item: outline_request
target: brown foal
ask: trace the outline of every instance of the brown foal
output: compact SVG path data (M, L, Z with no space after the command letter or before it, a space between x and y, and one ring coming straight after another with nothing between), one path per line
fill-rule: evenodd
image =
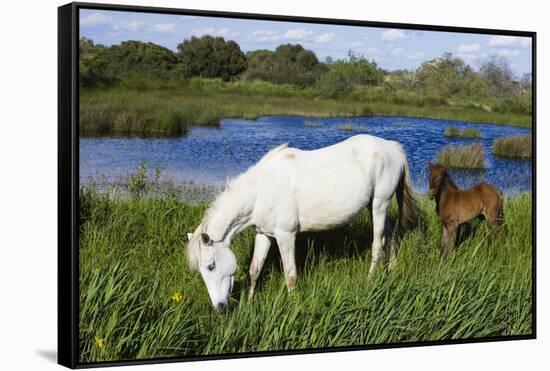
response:
M432 164L431 161L428 165L430 170L428 197L436 200L436 210L442 223L443 231L441 243L442 252L445 256L452 250L456 233L459 226L481 215L492 225L500 225L503 221L502 207L503 201L502 192L495 187L487 183L482 183L465 190L460 190L450 177L445 166L438 164Z

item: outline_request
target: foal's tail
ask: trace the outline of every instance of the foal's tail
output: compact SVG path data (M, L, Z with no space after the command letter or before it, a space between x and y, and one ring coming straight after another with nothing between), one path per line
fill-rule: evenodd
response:
M416 202L414 196L414 191L410 177L409 167L405 151L399 142L394 142L402 158L402 173L396 191L396 195L398 207L401 228L405 229L412 228L416 224L417 218Z

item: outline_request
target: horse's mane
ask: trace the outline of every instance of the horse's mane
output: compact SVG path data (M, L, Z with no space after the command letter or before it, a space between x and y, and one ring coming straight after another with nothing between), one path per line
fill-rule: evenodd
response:
M246 187L241 187L248 182L249 175L260 165L270 160L277 153L284 149L288 148L288 143L284 143L277 146L268 151L258 162L250 167L244 172L228 181L224 189L215 199L205 214L203 221L204 228L206 227L208 219L217 208L222 204L226 202L230 195Z
M201 223L194 233L191 241L189 241L187 251L187 261L188 265L191 270L196 270L198 266L199 252L200 245L198 235L202 232L206 231L206 228L218 209L223 205L225 213L229 220L225 230L230 229L232 223L239 220L241 216L239 213L242 209L242 204L243 197L234 196L240 192L250 192L249 184L251 181L250 176L260 164L263 164L273 158L275 154L287 148L289 144L285 143L275 147L267 152L259 161L244 172L232 179L228 181L224 189L214 200L206 212ZM217 237L213 239L225 238L225 236Z

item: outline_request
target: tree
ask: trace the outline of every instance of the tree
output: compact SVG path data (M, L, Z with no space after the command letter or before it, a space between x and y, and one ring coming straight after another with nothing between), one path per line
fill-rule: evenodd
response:
M328 71L320 76L316 83L316 87L320 95L327 98L331 98L348 93L356 86L367 85L374 86L379 85L383 81L385 72L377 66L375 61L369 61L361 55L348 51L348 59L340 59L328 65Z
M501 56L491 55L480 65L480 72L484 79L486 79L492 94L502 97L510 97L518 95L517 82L516 84L514 74L506 58Z
M300 44L285 44L277 47L275 51L263 50L256 51L248 54L248 69L245 75L246 79L260 79L272 82L278 84L292 84L300 86L305 86L312 85L326 69L325 65L320 64L314 52L304 49Z
M94 57L84 61L84 67L97 75L99 74L118 78L132 75L137 76L153 78L169 78L175 75L183 73L178 64L178 58L172 51L168 49L150 42L146 43L138 41L125 41L120 44L99 50Z
M416 81L417 87L426 94L443 96L446 97L454 95L469 95L469 83L475 76L475 71L460 58L454 56L450 53L444 53L442 56L423 63L416 71Z
M185 69L190 76L209 77L207 78L220 77L224 80L227 81L243 72L247 67L247 62L244 54L237 43L233 41L226 41L221 37L213 37L207 35L199 38L194 36L191 39L185 40L177 46L178 52Z

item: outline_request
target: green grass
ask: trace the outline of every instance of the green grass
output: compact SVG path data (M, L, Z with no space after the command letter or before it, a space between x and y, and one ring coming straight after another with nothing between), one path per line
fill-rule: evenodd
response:
M445 136L455 138L480 138L481 134L479 130L475 128L466 128L463 130L454 126L450 126L445 129L444 134Z
M422 221L417 229L407 232L400 245L398 264L390 273L380 267L371 281L367 282L370 255L371 225L366 213L360 214L345 230L300 236L297 243L299 275L297 290L289 295L284 284L278 252L273 248L267 260L253 303L246 303L248 265L251 259L254 233L249 230L235 238L232 246L238 260L232 310L220 315L212 310L206 290L200 276L187 271L185 259L186 233L194 229L203 216L206 206L190 206L173 197L106 197L88 189L81 192L80 273L80 361L84 362L293 349L369 344L530 334L532 330L531 271L531 195L525 194L504 200L506 225L498 230L489 229L485 223L474 222L472 235L462 241L448 260L440 261L439 252L440 228L433 203L420 197ZM181 302L171 299L174 293L181 293ZM397 214L392 206L392 219Z
M485 169L485 158L486 156L482 146L479 142L466 145L449 145L442 148L438 155L437 162L443 165L451 168L472 169Z
M516 158L521 158L530 159L532 156L532 136L504 136L496 138L493 144L492 150L495 155L503 157Z
M505 113L481 110L458 104L448 104L420 96L415 100L410 93L407 99L387 99L388 94L382 90L361 88L362 93L341 99L320 99L310 87L301 89L291 85L279 85L258 81L248 81L226 82L214 79L192 79L186 82L168 82L164 85L157 82L145 80L135 80L123 81L120 86L101 89L80 89L80 134L88 135L183 135L194 125L218 125L221 119L233 117L252 119L268 115L299 115L309 117L361 117L377 115L388 116L405 116L460 120L474 122L495 123L531 127L531 115L512 113Z

